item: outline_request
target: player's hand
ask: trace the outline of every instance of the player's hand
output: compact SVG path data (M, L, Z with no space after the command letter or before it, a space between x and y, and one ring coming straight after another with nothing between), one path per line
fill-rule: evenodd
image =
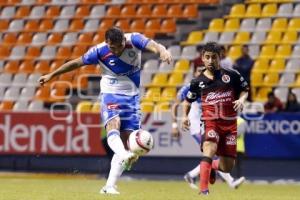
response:
M172 57L169 51L165 50L160 53L160 58L163 62L167 62L169 65L172 61Z
M239 99L233 102L234 106L233 107L235 111L242 111L242 110L244 106L244 101Z
M182 128L184 131L188 131L190 127L190 121L186 116L184 119L183 117L182 124Z
M51 74L47 74L42 76L41 76L38 81L41 86L42 86L46 83L52 79L52 75Z
M179 132L178 128L174 128L173 126L172 131L171 133L173 138L180 138L181 136L180 132Z

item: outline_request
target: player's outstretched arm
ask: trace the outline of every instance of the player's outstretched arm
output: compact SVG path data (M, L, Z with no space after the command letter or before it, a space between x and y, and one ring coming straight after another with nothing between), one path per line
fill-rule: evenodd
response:
M84 65L81 57L78 58L73 60L72 60L64 64L60 67L54 71L48 74L41 76L38 81L41 85L43 85L47 82L54 78L55 77L59 75L76 69Z
M183 113L182 126L183 130L189 130L190 125L190 121L189 120L188 115L190 111L191 105L191 103L186 100L185 99L182 103L183 107Z
M239 99L233 102L234 106L233 107L235 111L242 111L243 107L244 107L244 103L245 103L248 97L248 92L246 91L242 91L240 94Z
M158 43L153 40L150 40L147 45L146 48L147 49L152 52L155 53L159 54L160 55L160 59L164 62L168 62L166 63L170 64L172 60L172 57L169 51L162 45Z

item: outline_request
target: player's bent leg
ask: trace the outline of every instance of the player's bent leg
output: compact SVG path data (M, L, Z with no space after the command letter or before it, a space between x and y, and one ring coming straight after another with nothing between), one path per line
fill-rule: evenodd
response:
M239 178L232 182L233 183L229 186L231 187L235 189L236 189L245 182L246 178L245 180L245 177L241 177Z
M128 153L123 157L122 164L123 168L128 171L130 170L134 162L135 163L138 159L140 157L132 152L130 152L127 150ZM127 146L127 142L129 135L132 131L130 130L125 130L127 131L122 131L122 140L124 144L124 145L128 150Z
M235 158L231 157L220 156L219 166L219 170L223 172L227 172L227 173L231 172L232 168L233 169L235 162Z
M193 169L184 175L184 179L189 185L192 189L198 189L197 185L195 184L196 180L195 182L196 176L197 178L200 174L200 164L198 165Z
M218 174L231 188L234 181L234 178L228 173L223 172L221 171L217 171Z

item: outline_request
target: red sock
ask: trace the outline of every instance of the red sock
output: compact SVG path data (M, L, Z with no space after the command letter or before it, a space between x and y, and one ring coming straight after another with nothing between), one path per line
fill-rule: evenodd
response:
M201 191L205 191L208 190L208 186L211 170L212 166L211 162L213 161L210 158L206 157L204 157L201 162L200 167L200 189Z
M213 160L212 163L212 169L217 170L219 169L219 159L217 160Z

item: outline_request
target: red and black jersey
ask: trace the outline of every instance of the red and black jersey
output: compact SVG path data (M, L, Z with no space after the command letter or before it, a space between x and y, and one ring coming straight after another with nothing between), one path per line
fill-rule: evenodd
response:
M248 83L245 80L238 72L232 69L222 68L220 70L216 71L214 75L214 79L210 79L203 74L203 73L199 76L191 81L190 88L189 92L187 93L186 100L191 103L199 98L201 99L202 115L202 120L223 119L227 119L231 120L236 117L237 113L233 108L233 102L238 99L241 92L244 91L248 91L249 89Z

